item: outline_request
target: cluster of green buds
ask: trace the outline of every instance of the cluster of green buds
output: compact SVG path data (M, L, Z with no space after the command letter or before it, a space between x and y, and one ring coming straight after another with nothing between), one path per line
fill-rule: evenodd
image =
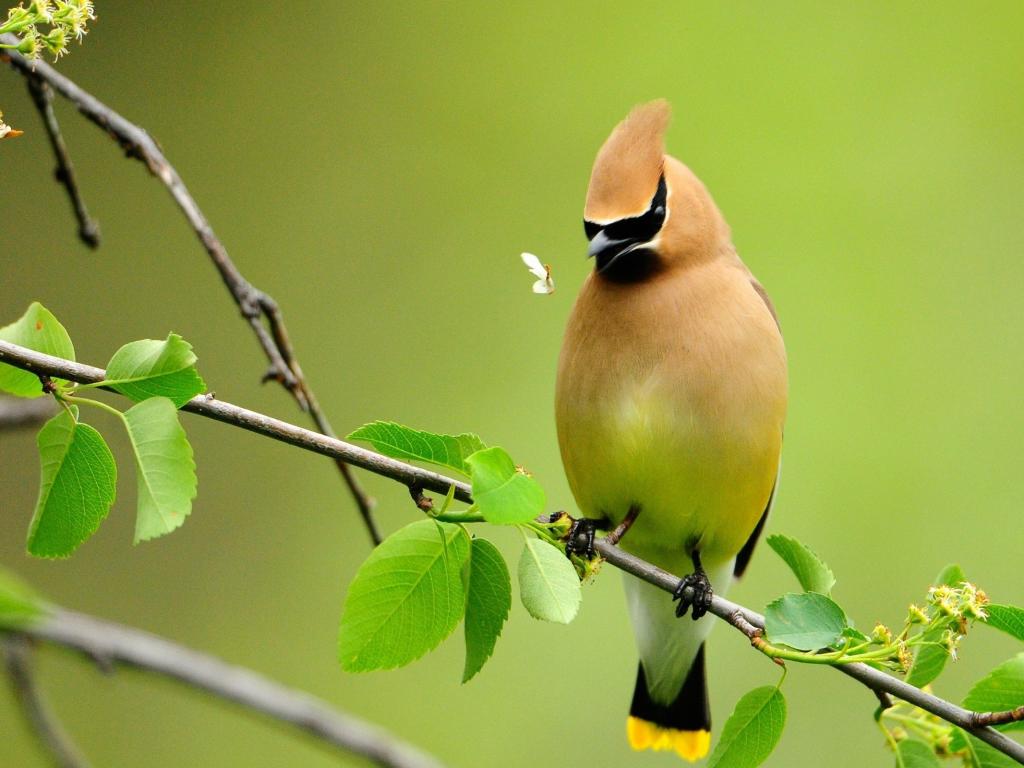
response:
M931 629L942 629L940 641L952 659L956 660L960 642L967 633L970 625L973 621L986 619L988 614L985 607L989 601L985 592L968 582L962 582L957 586L942 585L931 588L928 593L926 608L916 612L924 615L925 622Z
M9 10L6 21L0 23L0 33L12 33L20 37L17 43L0 43L0 48L12 48L32 59L37 59L44 53L49 53L55 60L67 52L71 39L81 40L86 33L88 21L96 19L92 0L31 0L26 7L23 3Z

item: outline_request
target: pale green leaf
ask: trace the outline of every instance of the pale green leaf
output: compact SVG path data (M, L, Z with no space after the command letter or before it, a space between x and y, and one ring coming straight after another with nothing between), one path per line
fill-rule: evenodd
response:
M41 467L40 491L27 539L28 553L40 557L67 557L96 531L108 513L116 495L116 467L112 454L100 434L88 425L77 422L77 408L63 410L44 424L37 436Z
M940 768L941 764L932 749L923 742L907 739L898 743L898 751L897 768Z
M562 551L543 541L532 538L527 540L519 561L518 573L521 601L533 618L566 624L572 621L578 612L581 600L581 591L579 578L574 567Z
M75 360L74 347L66 330L48 310L37 302L33 302L23 316L15 322L0 329L0 339L36 351L69 360ZM0 364L0 390L20 397L35 398L44 394L38 375L4 364Z
M950 749L958 752L963 751L965 756L965 767L970 768L1019 768L1019 763L1013 759L966 732L960 728L956 728L950 745Z
M944 626L925 633L924 639L927 643L918 648L906 677L906 682L917 687L922 687L934 681L942 672L949 658L949 653L941 641L945 630ZM945 585L955 587L965 581L966 577L960 566L950 563L936 577L933 583L937 586Z
M338 645L340 665L348 672L359 672L399 667L410 663L438 645L455 627L465 612L464 568L470 552L470 538L460 526L429 520L420 520L404 527L383 541L360 567L348 590L341 617Z
M1019 640L1024 641L1024 609L1014 606L995 604L990 604L984 607L988 615L986 624L1009 634Z
M204 391L205 385L195 367L196 357L190 344L172 332L164 341L147 339L132 342L121 347L112 357L107 366L105 384L137 402L156 396L168 397L178 409L191 399Z
M764 762L776 746L784 729L786 718L786 702L781 692L775 686L766 686L752 690L742 697L727 721L715 749L708 762L708 768L754 768Z
M789 566L805 591L829 595L836 581L833 572L814 552L796 539L782 535L777 534L767 537L766 542Z
M475 538L472 542L464 629L465 633L466 655L463 682L470 680L482 667L492 654L494 647L509 613L511 605L511 587L508 569L502 556L495 546L485 539Z
M544 512L546 501L545 493L537 482L517 469L509 455L501 447L494 447L473 453L466 461L471 473L473 499L487 521L500 524L526 523Z
M1024 653L1021 653L998 666L972 687L962 703L965 708L979 712L1001 712L1024 706Z
M197 491L197 482L192 449L178 420L177 410L172 402L164 397L154 397L137 404L123 414L128 434L136 459L137 483L137 514L135 534L135 543L169 533L182 525L189 514Z
M765 616L766 632L771 643L780 643L799 650L815 650L837 645L848 624L844 611L829 598L818 593L810 592L801 594L789 593L767 605Z
M392 422L376 421L360 427L348 435L347 439L369 442L377 451L393 458L422 461L448 468L465 475L470 473L465 461L472 454L486 447L477 435L469 433L454 435L442 435L414 429Z
M33 590L13 573L0 567L0 627L9 629L24 626L29 623L43 612L43 601Z

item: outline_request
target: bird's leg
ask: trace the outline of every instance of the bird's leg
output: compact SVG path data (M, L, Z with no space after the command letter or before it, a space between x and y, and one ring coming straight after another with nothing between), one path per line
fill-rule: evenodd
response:
M634 504L630 507L628 512L624 519L611 531L604 538L609 544L616 545L627 531L631 528L638 515L640 510L639 505Z
M593 519L585 517L573 520L566 539L565 551L567 556L577 555L589 560L595 557L594 543L596 531L600 529L607 529L610 523L607 518Z
M694 549L691 555L694 568L693 573L681 579L673 593L673 601L680 601L676 608L676 616L681 617L685 615L692 605L692 620L697 620L706 614L711 604L713 593L710 582L702 566L699 551ZM685 594L688 588L693 591L689 597Z

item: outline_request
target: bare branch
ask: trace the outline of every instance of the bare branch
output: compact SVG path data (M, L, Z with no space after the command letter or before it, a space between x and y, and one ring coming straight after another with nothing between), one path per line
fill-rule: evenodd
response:
M26 399L11 397L0 397L0 431L19 428L37 426L56 414L56 407L51 398L44 398Z
M0 635L0 650L4 656L9 677L17 700L27 721L41 744L58 768L88 768L89 763L81 754L50 709L36 683L32 662L31 649L24 635L12 634Z
M456 499L472 504L471 487L465 483L287 423L259 413L201 395L188 402L183 409L321 454L331 456L397 481L408 487L419 507L419 491L428 490L444 494L454 485ZM857 680L871 690L899 698L966 730L1024 765L1024 746L989 727L979 727L982 715L967 710L927 693L892 676L861 663L848 663L834 666L841 672ZM104 372L100 369L43 354L0 340L0 361L31 372L84 383L104 380ZM680 578L632 555L604 540L597 540L594 547L608 563L670 593L676 589ZM742 632L756 648L763 640L764 618L760 614L716 595L712 600L709 611Z
M100 231L98 223L90 216L78 186L74 169L58 122L52 106L53 94L52 90L44 81L29 75L26 79L29 92L46 128L57 162L55 177L66 189L79 225L79 238L89 247L95 249L100 245Z
M246 708L291 725L338 749L364 756L377 765L393 768L441 768L441 763L373 725L335 710L326 703L306 693L287 688L245 668L229 664L214 657L185 647L150 633L59 608L53 608L46 616L18 629L24 635L79 651L108 670L119 663L162 675L236 703Z
M84 116L104 130L124 149L127 155L143 162L152 174L163 183L195 232L243 316L250 326L271 365L263 380L277 380L289 391L303 410L309 412L317 427L323 434L333 437L334 433L299 365L279 308L274 299L251 284L239 271L174 167L169 163L157 143L144 129L129 121L43 61L30 61L14 50L7 50L4 56L18 72L27 78L31 89L33 84L53 90L73 103ZM363 490L349 467L337 459L336 464L350 493L354 498L371 539L376 544L382 540L372 515L375 502ZM41 105L59 160L66 157L61 140L59 149L54 137L60 135L54 118L51 128L52 108L47 113ZM6 43L17 42L13 35L1 35L0 40Z

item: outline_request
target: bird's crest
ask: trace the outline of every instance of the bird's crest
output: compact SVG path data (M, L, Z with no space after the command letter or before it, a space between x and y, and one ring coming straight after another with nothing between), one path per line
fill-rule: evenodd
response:
M592 170L583 219L597 224L641 215L647 210L657 189L663 166L664 150L664 135L670 120L671 110L667 100L659 99L635 107L625 119L617 125L598 153Z

